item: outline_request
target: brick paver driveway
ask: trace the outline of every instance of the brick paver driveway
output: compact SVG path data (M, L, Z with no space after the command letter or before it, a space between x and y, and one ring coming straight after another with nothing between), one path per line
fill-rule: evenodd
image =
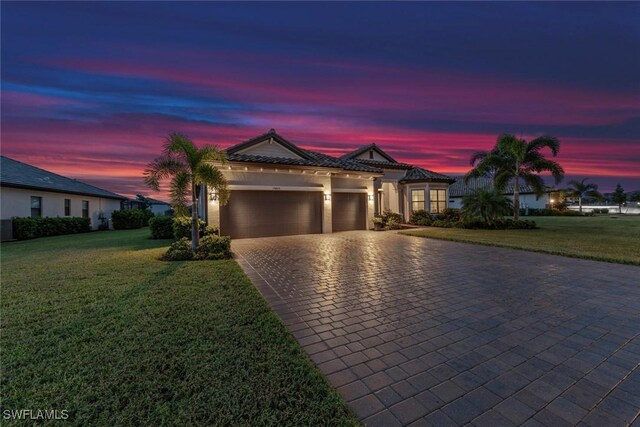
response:
M504 249L403 236L392 232L348 232L335 234L236 240L232 245L239 262L312 359L367 425L528 425L564 426L582 423L595 426L640 424L640 268Z

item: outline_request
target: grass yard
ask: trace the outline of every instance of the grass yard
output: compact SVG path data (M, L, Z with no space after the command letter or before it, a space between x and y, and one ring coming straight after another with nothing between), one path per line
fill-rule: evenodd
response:
M1 302L2 332L0 342L2 363L1 382L2 409L65 409L69 411L69 424L77 425L358 425L357 421L249 281L235 261L165 262L157 260L169 242L149 240L149 229L54 237L6 244L1 247L2 298Z
M534 219L540 229L534 230L473 230L438 228L432 227L400 232L407 235L446 240L506 247L604 261L640 265L640 216L608 215L610 216L580 217L524 217L524 219Z

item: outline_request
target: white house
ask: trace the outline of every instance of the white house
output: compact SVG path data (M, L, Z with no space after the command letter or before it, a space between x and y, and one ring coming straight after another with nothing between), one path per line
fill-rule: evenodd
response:
M1 155L0 192L0 218L2 222L2 240L7 240L11 238L11 217L80 217L91 218L91 226L95 230L100 223L100 214L109 219L113 210L118 210L124 197L106 190L11 159Z
M453 208L462 208L462 197L469 195L480 189L488 189L492 188L492 181L490 178L482 177L470 179L466 184L463 177L458 177L449 189L449 206ZM520 201L521 209L542 209L549 206L550 202L549 193L547 192L540 196L537 195L530 186L524 184L520 184ZM513 201L513 185L508 185L503 194Z
M266 133L227 149L228 162L219 166L228 182L231 193L229 203L223 207L218 203L217 195L204 189L200 197L199 210L205 217L208 224L219 227L222 235L229 235L234 238L323 233L350 230L363 230L371 227L373 215L387 209L401 214L408 220L413 210L424 209L437 213L447 206L447 189L453 178L396 161L375 144L367 145L339 158L300 148L272 130Z

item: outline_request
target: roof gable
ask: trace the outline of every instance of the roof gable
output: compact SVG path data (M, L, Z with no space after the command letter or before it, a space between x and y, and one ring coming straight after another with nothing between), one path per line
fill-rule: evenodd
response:
M374 143L372 143L359 148L353 151L342 156L341 158L345 159L383 161L397 163L396 160L383 150Z
M270 129L270 131L244 142L231 147L226 150L228 154L234 154L269 157L312 160L305 150L301 149L278 134L274 129Z

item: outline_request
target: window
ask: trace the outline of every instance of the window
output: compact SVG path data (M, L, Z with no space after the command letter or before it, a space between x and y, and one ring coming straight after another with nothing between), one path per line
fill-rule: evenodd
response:
M411 208L412 212L419 210L425 210L425 192L424 188L419 190L411 190Z
M41 217L42 215L42 197L39 197L31 196L31 217Z
M430 192L430 209L431 213L439 213L443 211L446 207L446 190L442 189L431 189Z
M369 153L369 159L374 159L374 155L373 150L370 150Z
M89 218L89 201L83 200L82 203L82 217L85 218Z
M64 199L64 214L65 216L69 216L71 215L70 210L71 212L71 200L69 199Z

